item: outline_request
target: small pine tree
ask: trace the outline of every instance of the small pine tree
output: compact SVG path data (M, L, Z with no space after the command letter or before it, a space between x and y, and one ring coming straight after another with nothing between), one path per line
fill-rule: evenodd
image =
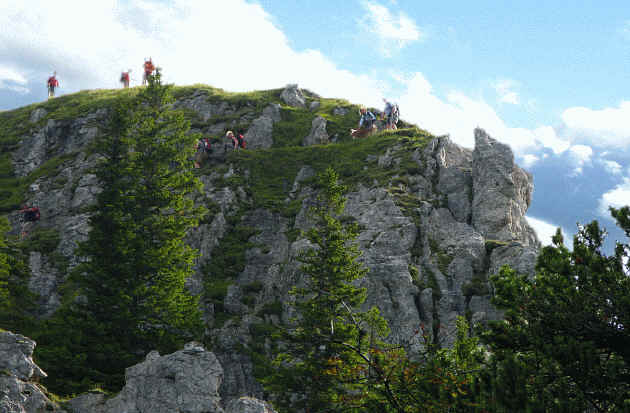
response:
M266 380L267 389L277 396L276 404L283 409L302 409L309 412L348 410L363 405L363 390L367 384L368 370L367 365L368 331L374 331L376 335L387 335L386 322L379 316L377 308L363 313L356 309L366 300L366 289L357 287L352 283L366 275L367 269L357 260L361 255L354 241L359 233L356 225L343 225L337 217L345 207L344 186L339 184L337 174L331 167L318 176L318 185L321 189L316 206L312 209L313 227L306 232L306 237L314 247L301 252L298 259L303 264L301 268L305 275L302 286L294 287L291 293L296 300L294 305L299 314L293 327L282 334L282 339L286 344L286 350L276 358L274 374Z

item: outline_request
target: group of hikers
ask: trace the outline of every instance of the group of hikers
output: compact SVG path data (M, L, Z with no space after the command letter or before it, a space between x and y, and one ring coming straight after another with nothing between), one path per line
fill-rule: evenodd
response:
M146 85L148 82L148 77L158 71L160 69L154 65L150 56L147 60L146 57L143 66L143 74L142 85ZM59 82L57 78L57 73L56 71L47 79L48 98L51 98L55 96L55 89L60 86ZM132 68L122 72L120 78L120 82L124 88L129 88L131 77Z
M202 161L208 158L209 154L213 152L209 138L203 137L195 144L196 152L194 162L194 168L200 168ZM241 131L236 134L232 131L227 131L225 138L227 140L224 145L224 149L226 152L230 149L236 151L246 148L246 141Z
M377 117L372 112L367 110L365 107L360 107L360 117L358 127L357 129L351 129L350 133L353 138L361 138L369 136L377 130L376 123ZM385 121L385 130L393 130L397 129L397 124L399 120L399 109L398 104L387 101L387 99L383 98L385 105L381 118L381 119Z

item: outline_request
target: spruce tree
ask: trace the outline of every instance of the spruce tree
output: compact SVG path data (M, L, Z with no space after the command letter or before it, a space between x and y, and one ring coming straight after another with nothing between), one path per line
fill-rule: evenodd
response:
M197 225L203 211L194 207L190 195L201 186L192 173L191 157L196 136L187 133L189 126L182 113L171 108L170 86L162 85L159 73L149 78L149 84L133 101L122 101L113 114L109 130L97 142L95 150L103 158L95 170L102 187L89 222L91 229L87 240L80 245L76 253L82 262L73 270L72 278L79 297L64 307L50 323L58 339L66 342L44 353L44 358L57 369L68 368L63 373L71 384L60 390L66 392L84 389L91 382L96 382L113 391L123 385L124 369L137 362L151 349L167 352L175 351L185 340L201 336L202 330L197 300L188 293L184 284L193 271L192 266L196 252L183 241L186 233ZM72 329L72 337L60 338L64 329ZM64 366L59 365L59 360L65 360Z
M379 316L377 308L363 313L357 309L366 299L366 290L355 286L352 282L365 276L367 269L357 260L361 254L354 241L359 233L356 224L344 224L336 217L343 211L345 204L344 192L346 188L338 182L338 175L331 167L318 176L319 195L312 211L313 227L305 233L312 246L300 253L298 259L302 264L301 269L306 277L290 292L295 298L294 305L299 314L293 321L294 325L280 336L286 345L285 351L275 359L275 373L266 381L267 388L277 396L276 402L279 407L285 409L303 409L308 412L331 411L351 411L364 405L368 361L369 331L380 337L387 334L386 322Z

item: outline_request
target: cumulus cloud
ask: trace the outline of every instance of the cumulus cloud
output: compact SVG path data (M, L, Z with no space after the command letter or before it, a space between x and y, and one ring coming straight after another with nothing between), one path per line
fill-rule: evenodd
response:
M0 89L6 89L20 93L26 93L30 90L24 86L27 84L27 80L25 76L14 69L6 65L0 64Z
M542 126L532 129L510 127L503 120L492 106L480 98L476 99L457 91L447 93L445 99L438 96L429 82L422 73L417 72L409 76L399 78L405 85L405 90L399 99L401 104L401 113L406 108L414 108L404 112L404 118L417 124L435 134L449 134L455 142L471 149L474 145L473 131L476 126L484 129L492 136L500 141L509 144L518 155L522 156L533 151L548 148L557 154L564 152L570 147L570 142L558 136L553 128L549 126Z
M396 15L390 11L387 7L373 1L364 1L362 4L367 13L366 17L361 22L364 28L368 31L376 35L380 42L381 46L381 53L386 57L392 57L392 49L401 49L410 43L420 40L423 35L414 20L401 11Z
M606 218L611 219L608 210L610 206L617 208L630 205L630 177L624 177L622 182L614 188L604 193L600 199L598 209L601 216Z
M597 147L612 147L624 149L630 148L630 116L630 101L622 101L618 107L606 108L597 110L584 107L574 107L565 110L562 115L562 121L567 129L566 134L571 136L572 141L583 141Z
M540 160L541 159L537 156L533 154L526 154L522 156L522 165L526 168L531 168L534 164Z
M600 159L599 162L604 168L607 172L613 175L620 175L622 172L622 167L618 162L604 159Z
M531 227L535 230L539 240L543 245L552 245L552 238L555 234L558 228L560 227L564 239L564 243L568 248L572 248L572 238L567 236L568 232L563 228L557 225L548 222L542 219L526 216L526 218Z
M378 105L380 94L377 80L365 74L355 74L337 67L331 60L314 50L297 51L291 48L285 34L275 26L271 18L260 5L242 0L174 0L168 3L157 0L139 0L132 3L115 0L84 1L80 0L65 0L61 11L58 3L42 0L9 0L0 16L0 57L17 73L28 73L27 81L43 86L48 75L54 70L58 72L61 83L61 92L71 92L88 88L119 87L118 80L121 71L132 67L136 85L140 81L143 58L150 56L163 70L165 81L180 84L206 83L233 91L243 91L281 87L288 83L296 83L329 97L344 97L356 102ZM236 18L239 23L237 31L233 24Z
M584 165L590 164L593 155L593 151L591 147L586 145L574 145L569 148L568 153L570 161L574 164L574 169L572 172L572 176L576 176L582 174Z
M518 105L520 102L519 94L513 89L518 86L516 81L509 79L501 79L496 81L492 86L497 93L499 102L502 103L506 103L516 105Z

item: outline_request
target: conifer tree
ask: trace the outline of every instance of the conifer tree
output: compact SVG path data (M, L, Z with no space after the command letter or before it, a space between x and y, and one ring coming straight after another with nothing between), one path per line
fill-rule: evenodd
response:
M494 323L484 338L494 353L492 394L504 411L593 411L602 412L630 410L630 281L628 263L630 245L618 242L614 255L607 256L602 250L605 233L594 220L580 229L574 238L573 251L566 249L559 229L553 239L553 245L543 248L538 258L535 277L520 276L506 266L493 280L496 292L495 304L505 310L505 321ZM610 209L621 228L630 236L630 208Z
M360 408L364 403L364 391L367 385L368 369L366 364L369 344L369 331L380 337L388 333L386 323L374 308L366 312L358 311L358 307L366 300L366 290L351 283L367 274L367 269L359 262L360 252L354 241L359 233L356 225L343 225L337 217L345 207L344 186L339 183L337 173L330 167L324 172L318 176L319 195L316 206L312 209L313 227L306 232L306 237L314 247L301 252L298 259L303 264L301 268L306 277L292 292L299 315L294 321L295 325L281 335L287 349L275 359L275 372L266 382L268 389L278 396L276 402L281 409L303 409L310 412L329 411L349 411Z
M187 231L195 227L203 211L194 207L190 196L200 185L192 173L190 160L196 136L187 134L189 126L182 113L172 110L169 86L162 85L159 73L149 78L149 85L131 102L123 101L113 114L109 131L97 141L96 152L103 157L95 172L102 186L90 221L91 230L87 240L80 244L76 254L83 260L73 271L72 277L80 297L66 306L51 323L51 329L58 332L56 339L65 340L65 347L58 347L43 356L58 369L69 368L63 374L72 384L68 386L73 391L83 389L91 382L96 382L113 391L121 386L125 368L137 362L151 349L167 352L174 351L185 340L200 336L202 329L197 300L186 291L184 282L192 273L193 259L197 253L183 242ZM59 338L64 329L72 329L72 337ZM59 366L58 361L66 358L65 366Z

